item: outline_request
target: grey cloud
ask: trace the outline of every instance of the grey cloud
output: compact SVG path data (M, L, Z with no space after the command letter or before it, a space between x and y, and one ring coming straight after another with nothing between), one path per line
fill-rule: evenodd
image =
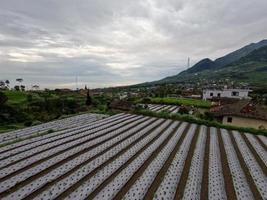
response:
M43 87L75 87L74 78L77 74L80 78L80 85L87 84L96 87L129 84L155 80L177 73L185 69L187 57L191 57L192 64L205 57L215 58L250 43L266 38L267 32L266 0L204 0L138 0L134 1L130 0L45 0L41 1L31 0L2 0L0 8L0 79L14 79L18 77L24 77L26 83L31 84L37 82Z

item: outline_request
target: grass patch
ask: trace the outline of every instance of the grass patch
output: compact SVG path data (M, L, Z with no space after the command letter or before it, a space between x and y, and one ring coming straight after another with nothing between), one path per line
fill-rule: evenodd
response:
M16 129L24 128L24 125L22 124L9 124L7 125L3 124L5 125L0 125L0 134L3 133L5 133L11 131L18 130Z
M174 98L168 97L170 98L150 98L152 104L161 104L174 105L178 105L193 106L201 108L210 108L211 106L211 102L206 100L199 99L181 98ZM142 103L144 103L143 101Z
M25 92L18 91L14 91L8 90L10 91L4 91L4 93L8 98L7 104L8 103L9 104L21 104L26 102L27 100L27 93Z
M137 110L133 113L136 114L154 117L158 118L162 118L175 120L184 121L201 125L205 125L210 127L214 127L221 128L229 130L235 130L240 132L251 133L257 135L262 135L267 136L267 130L260 130L252 128L248 128L232 126L222 124L216 121L212 121L201 119L196 118L189 115L171 114L167 112L161 112L157 113L152 111L146 110Z

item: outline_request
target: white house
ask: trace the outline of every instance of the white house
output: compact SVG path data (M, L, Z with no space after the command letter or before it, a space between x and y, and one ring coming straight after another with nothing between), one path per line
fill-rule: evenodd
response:
M207 89L203 90L203 98L204 100L208 99L217 98L223 97L221 98L227 98L244 99L249 99L251 98L247 95L252 91L248 89L220 89L222 90L214 89Z

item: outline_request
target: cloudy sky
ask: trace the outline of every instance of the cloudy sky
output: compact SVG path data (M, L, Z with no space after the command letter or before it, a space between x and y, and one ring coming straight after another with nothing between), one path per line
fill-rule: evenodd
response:
M193 64L202 58L208 57L213 59L232 51L252 42L257 42L267 37L267 16L266 12L267 0L0 0L0 79L9 79L12 83L17 78L23 78L26 85L39 84L42 88L75 87L75 77L78 77L79 88L87 84L90 88L132 84L160 79L167 76L176 74L186 68L187 58L190 57Z

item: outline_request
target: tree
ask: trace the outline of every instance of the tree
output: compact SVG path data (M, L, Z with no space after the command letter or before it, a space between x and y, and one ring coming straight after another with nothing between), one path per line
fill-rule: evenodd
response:
M5 83L8 88L9 88L10 81L8 80L6 80Z
M15 87L14 85L14 89L17 91L20 91L20 86L16 85Z
M5 89L6 88L5 83L4 81L0 81L0 89Z
M20 83L24 82L23 81L23 79L21 78L17 78L16 81Z
M89 89L87 89L87 96L86 101L86 105L89 106L92 104L92 99L91 98Z
M39 86L38 85L34 85L33 84L32 89L37 90L39 89Z
M25 91L25 86L23 85L20 86L21 90L21 91Z
M8 99L8 97L2 92L0 92L0 106L4 105L7 101Z

